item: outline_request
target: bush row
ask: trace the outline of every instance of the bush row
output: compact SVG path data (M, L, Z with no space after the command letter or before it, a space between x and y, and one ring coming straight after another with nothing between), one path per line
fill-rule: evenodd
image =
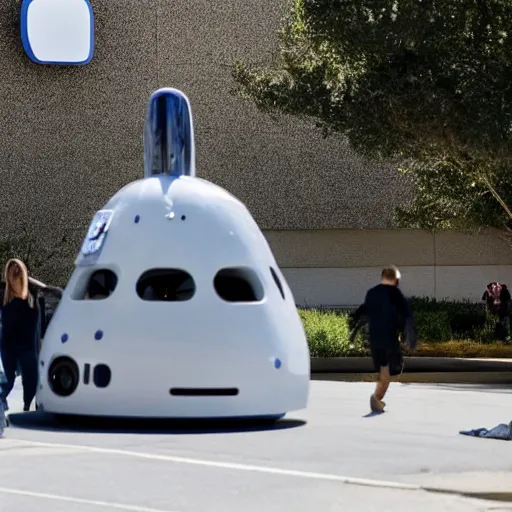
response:
M465 302L440 301L414 298L410 300L414 315L419 339L418 355L454 357L512 357L512 347L496 343L495 330L495 319L486 315L485 305ZM349 311L342 311L322 309L298 309L304 325L312 357L368 356L368 347L363 335L359 334L354 342L350 343Z

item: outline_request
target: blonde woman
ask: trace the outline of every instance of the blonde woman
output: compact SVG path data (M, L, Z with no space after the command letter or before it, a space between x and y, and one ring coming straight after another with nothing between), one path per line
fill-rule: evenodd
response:
M28 411L36 393L38 374L38 359L36 343L36 335L38 316L38 312L28 288L29 280L27 268L21 260L12 259L7 262L4 273L5 289L2 310L2 325L0 354L7 383L2 386L1 400L6 400L14 385L18 364L21 370L23 389L24 411Z

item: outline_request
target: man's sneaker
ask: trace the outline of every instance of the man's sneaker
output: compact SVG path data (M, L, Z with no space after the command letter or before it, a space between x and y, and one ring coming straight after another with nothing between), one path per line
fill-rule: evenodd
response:
M375 395L373 394L372 393L370 400L370 405L372 412L376 413L379 412L383 412L385 405L385 403L377 399Z

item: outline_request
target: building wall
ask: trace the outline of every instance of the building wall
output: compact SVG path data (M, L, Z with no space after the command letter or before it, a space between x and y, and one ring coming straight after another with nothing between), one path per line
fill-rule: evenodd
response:
M472 236L456 232L447 232L432 234L418 230L297 230L293 231L266 231L265 235L292 290L297 304L315 306L342 306L359 304L363 300L366 290L379 280L382 266L396 264L404 275L400 286L408 296L428 296L440 299L467 299L479 301L487 283L496 280L512 285L511 245L500 237L500 232L490 230Z
M91 63L82 67L55 67L32 64L22 50L19 27L20 0L0 0L0 242L17 236L25 228L35 251L50 251L54 255L39 267L37 277L59 284L65 282L91 217L120 188L143 175L142 138L147 99L154 90L165 85L180 88L191 98L196 132L198 175L219 184L244 201L260 226L264 229L299 303L348 304L360 302L365 287L377 280L380 267L394 261L404 272L403 288L414 294L430 293L437 296L476 296L490 278L509 279L508 250L492 234L474 240L455 233L433 236L420 232L391 230L394 207L410 199L412 191L407 178L397 172L394 165L366 161L353 152L342 138L323 139L312 123L280 116L276 121L232 95L231 67L236 58L258 65L271 65L275 58L280 20L291 0L91 0L95 16L95 54Z
M390 165L371 164L355 154L341 138L323 139L312 123L282 117L275 120L229 93L234 85L230 72L236 59L259 65L270 64L276 55L278 26L290 0L91 0L95 16L95 53L90 65L65 67L43 66L32 63L22 49L19 26L19 0L0 0L0 89L2 93L0 115L0 240L14 236L24 227L40 246L51 247L65 235L67 241L44 270L44 278L53 279L68 273L92 215L122 186L143 176L142 136L147 100L152 92L162 86L180 87L191 99L196 133L198 175L221 185L245 202L259 224L265 229L390 228L393 207L409 195L403 177Z

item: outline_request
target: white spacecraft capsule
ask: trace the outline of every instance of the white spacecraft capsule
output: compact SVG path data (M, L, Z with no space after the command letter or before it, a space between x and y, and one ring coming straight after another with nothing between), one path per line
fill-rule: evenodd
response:
M76 267L47 330L40 353L37 403L45 411L58 414L158 418L243 418L260 417L276 419L307 406L310 374L310 356L305 333L291 292L260 229L243 203L220 187L195 176L195 156L193 124L189 100L181 91L166 88L156 91L149 100L144 138L145 154L145 177L122 187L94 217L75 263Z

